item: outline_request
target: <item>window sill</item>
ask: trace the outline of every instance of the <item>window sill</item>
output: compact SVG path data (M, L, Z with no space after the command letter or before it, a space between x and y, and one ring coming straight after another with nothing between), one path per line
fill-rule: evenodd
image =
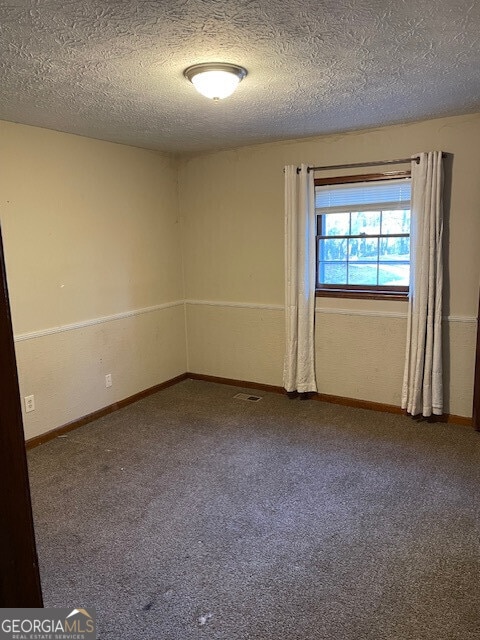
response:
M339 289L327 288L329 289L317 289L315 293L316 297L320 297L360 299L381 300L387 300L408 301L409 296L408 292L388 291L359 290Z

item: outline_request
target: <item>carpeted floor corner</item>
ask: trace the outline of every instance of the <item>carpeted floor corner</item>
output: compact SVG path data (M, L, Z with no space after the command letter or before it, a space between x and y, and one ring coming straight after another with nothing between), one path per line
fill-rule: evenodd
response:
M101 640L472 640L480 638L479 486L480 436L471 429L449 425L416 423L404 417L288 398L261 392L262 400L254 404L232 398L241 388L188 380L28 452L30 476L45 606L96 607Z

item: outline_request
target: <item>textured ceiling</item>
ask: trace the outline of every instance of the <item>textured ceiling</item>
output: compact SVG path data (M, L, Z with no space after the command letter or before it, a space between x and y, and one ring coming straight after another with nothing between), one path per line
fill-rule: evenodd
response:
M480 3L473 0L261 0L0 0L0 118L142 147L184 153L424 119L429 117L480 111ZM250 72L233 96L216 104L200 96L182 74L188 65L208 61L227 61L245 66Z

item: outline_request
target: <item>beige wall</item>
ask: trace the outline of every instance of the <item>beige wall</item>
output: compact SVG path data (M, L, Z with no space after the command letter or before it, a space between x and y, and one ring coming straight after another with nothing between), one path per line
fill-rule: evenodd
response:
M283 364L283 166L287 164L332 164L408 156L421 150L442 149L452 154L451 201L446 226L448 268L445 345L447 412L471 416L475 331L480 263L478 245L480 234L480 148L472 142L480 138L480 114L355 133L256 146L177 161L167 155L0 121L0 152L3 160L0 175L0 219L3 231L22 396L35 394L36 411L24 415L26 437L33 437L186 371L281 385ZM404 350L406 304L401 302L317 299L317 374L320 392L399 405ZM113 387L105 388L105 373L113 374Z
M202 155L182 161L179 174L179 192L184 256L189 367L191 371L278 385L282 384L283 339L283 165L305 163L316 165L362 162L410 156L419 151L441 149L453 155L453 166L447 172L447 191L451 192L451 202L446 221L447 264L448 268L445 314L449 317L445 331L446 410L457 415L471 416L475 329L480 267L480 148L474 141L480 140L480 114L352 133L255 146L232 151ZM400 401L406 322L406 303L394 301L358 301L321 298L317 302L317 376L321 392L399 405Z
M2 224L20 381L21 396L35 394L36 410L24 416L26 437L35 436L186 371L182 268L177 195L177 162L171 157L153 152L0 121L0 153L3 160L0 175L0 220ZM107 390L104 379L107 372L113 375L113 386Z

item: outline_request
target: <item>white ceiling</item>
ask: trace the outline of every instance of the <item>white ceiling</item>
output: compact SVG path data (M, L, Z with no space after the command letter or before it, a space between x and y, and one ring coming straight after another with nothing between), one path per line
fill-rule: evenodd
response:
M233 147L257 142L294 138L469 112L480 111L480 2L471 0L0 0L0 118L147 148L183 153ZM249 73L233 96L216 104L200 96L182 74L188 65L208 61L232 62L245 66Z

